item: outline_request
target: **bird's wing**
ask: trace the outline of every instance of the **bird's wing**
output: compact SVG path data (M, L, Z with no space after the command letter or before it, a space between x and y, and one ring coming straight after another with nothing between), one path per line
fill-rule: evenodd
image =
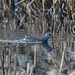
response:
M32 36L25 36L24 40L26 41L26 46L38 44L41 44L42 43L42 39L40 37Z
M28 36L25 38L29 41L35 42L38 41L38 42L43 40L39 37L35 36Z

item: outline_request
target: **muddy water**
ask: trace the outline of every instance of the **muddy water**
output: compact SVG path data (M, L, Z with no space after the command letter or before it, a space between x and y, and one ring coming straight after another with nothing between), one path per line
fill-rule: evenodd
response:
M46 75L50 72L52 72L49 70L54 70L55 68L59 68L60 64L59 66L59 62L61 61L62 55L62 51L64 51L60 49L62 49L61 46L62 43L59 41L56 43L55 42L52 46L52 43L49 43L49 45L53 47L54 44L54 48L56 48L57 49L54 49L51 53L47 53L42 46L43 45L37 45L37 53L36 64L37 74L40 75ZM13 69L14 63L14 55L16 52L17 56L17 61L16 59L17 62L17 66L19 70L20 68L25 70L26 72L27 70L27 64L29 64L31 68L32 65L34 65L34 57L35 45L31 45L27 46L24 44L20 44L22 43L18 44L4 43L0 43L0 49L1 51L1 47L4 46L6 47L4 48L9 48L11 51L11 64L10 64ZM15 33L9 35L13 36L11 38L7 38L10 36L3 37L3 39L10 39L14 40L14 38L19 39L21 38L21 40L24 36L25 34L24 32L23 37L21 36L22 37L17 37L14 35ZM66 45L68 48L66 48L66 52L67 51L70 49L71 50L70 46L69 48L70 44L70 43ZM69 57L67 57L70 59L66 59L68 58L66 57L65 58L69 63L71 58ZM18 33L18 35L16 31L16 36L17 35L18 36L22 35L21 34L21 32ZM72 51L74 51L74 43L72 47ZM5 31L4 35L6 33L6 36L9 32L7 34ZM73 54L72 57L74 58ZM1 39L2 39L2 38L0 35ZM55 62L56 66L54 64ZM55 47L60 47L58 48ZM50 40L52 40L51 38ZM17 71L19 71L18 69ZM63 48L63 45L62 46Z
M60 68L60 62L62 57L62 53L64 48L64 46L61 41L63 41L63 39L60 41L58 38L57 40L58 42L51 44L53 43L49 43L50 46L55 48L51 53L47 53L42 46L43 45L38 44L40 45L37 45L37 52L36 65L37 75L48 75L48 73L55 69L57 70L57 68ZM5 48L9 48L11 51L11 64L10 64L13 69L14 63L14 57L15 53L17 54L17 58L16 62L17 60L17 66L19 70L20 68L25 70L26 72L27 70L27 65L29 62L30 67L34 65L34 57L35 45L31 45L27 46L25 44L21 44L20 42L20 44L4 43L0 42L0 50L1 52L1 47L4 46ZM38 32L37 30L36 32L36 28L28 28L31 29L31 30L20 29L14 30L16 29L12 30L2 28L2 25L0 28L0 39L9 40L17 40L22 39L24 38L26 34L27 34L31 35L30 34L34 36L36 35L40 37L41 35L42 37L42 31ZM74 40L75 40L74 38L73 40L72 37L68 37L70 38L66 40L70 42L65 46L67 46L66 49L67 52L68 50L71 51L71 48L74 52L74 46L75 44L72 45L71 41L72 42ZM69 55L68 58L69 58L68 60L66 56L65 58L67 61L65 62L70 62L71 59ZM74 58L74 55L71 56ZM33 33L32 30L33 29L34 29ZM51 40L53 39L48 39ZM22 75L21 73L20 75Z
M24 44L16 44L12 43L14 44L10 43L4 43L0 42L0 51L1 53L1 49L3 45L5 47L5 51L7 47L8 48L11 50L11 64L10 65L13 69L14 63L14 56L16 52L17 56L17 61L16 59L17 63L17 67L24 69L26 72L27 68L27 63L29 63L30 67L34 64L34 57L35 45L24 46L26 45ZM46 70L48 69L46 61L47 61L48 55L48 54L41 45L37 45L37 61L36 59L37 62L36 67L37 65L38 74L40 72L41 74L41 71L39 69L43 70L42 71L42 74L44 75L45 74L46 75ZM27 33L26 30L21 29L17 30L12 30L12 31L1 28L0 29L0 39L7 40L16 40L23 39ZM35 34L33 33L31 34L36 35L36 32ZM39 35L40 33L36 36L41 36ZM6 50L5 52L6 54Z

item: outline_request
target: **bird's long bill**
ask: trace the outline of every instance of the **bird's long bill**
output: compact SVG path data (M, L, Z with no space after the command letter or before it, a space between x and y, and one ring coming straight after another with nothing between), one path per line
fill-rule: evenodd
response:
M55 35L51 35L51 37L56 38Z

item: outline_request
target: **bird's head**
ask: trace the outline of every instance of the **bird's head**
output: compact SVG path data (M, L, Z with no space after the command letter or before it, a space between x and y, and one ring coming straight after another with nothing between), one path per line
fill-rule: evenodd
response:
M45 34L44 37L44 41L46 41L50 38L55 38L55 36L51 33L49 32Z

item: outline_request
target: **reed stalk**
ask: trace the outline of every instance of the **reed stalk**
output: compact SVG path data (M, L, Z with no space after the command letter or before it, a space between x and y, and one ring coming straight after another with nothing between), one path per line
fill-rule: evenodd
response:
M30 68L30 74L28 75L32 75L33 69L33 64Z
M9 65L9 50L10 49L6 48L6 71L7 75L8 75L8 71Z
M11 64L11 50L9 48L9 61L10 59L9 63Z
M1 55L0 58L0 75L2 75L2 64Z
M36 53L37 45L35 45L34 52L34 75L36 75Z
M42 0L43 12L44 14L45 12L45 8L44 3L45 5L45 0Z
M43 29L42 36L45 32L45 24L43 20L42 25L43 25Z
M3 75L5 75L4 64L4 47L2 47L2 67Z
M63 66L64 58L65 54L64 56L65 52L66 48L65 50L66 46L66 43L64 41L63 43L64 49L63 50L61 62L60 66L59 75L61 75L62 68Z
M6 12L5 14L6 10L6 2L5 1L7 0L3 0L3 11L4 15L3 15L5 18Z
M29 63L27 63L27 75L29 75L29 71L30 67Z
M16 75L16 58L17 56L15 52L14 59L14 75Z

